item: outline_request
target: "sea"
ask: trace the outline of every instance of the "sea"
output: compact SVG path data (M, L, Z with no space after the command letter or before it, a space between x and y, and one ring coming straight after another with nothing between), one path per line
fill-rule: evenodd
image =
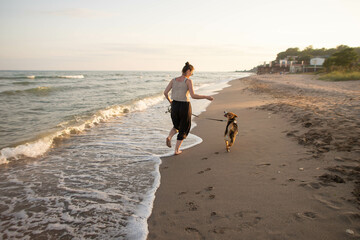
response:
M146 239L148 233L147 220L151 213L156 191L160 184L159 166L163 157L172 155L174 151L166 146L165 140L172 126L170 115L168 111L169 104L162 94L170 79L181 75L180 72L112 71L0 71L0 239ZM195 92L199 94L214 95L220 90L228 86L228 81L248 76L250 73L234 72L195 72L192 78L194 84ZM210 102L206 100L191 100L194 114L198 115L206 109ZM190 134L183 144L183 150L198 144L203 140L197 136ZM174 146L177 137L174 137L172 145Z

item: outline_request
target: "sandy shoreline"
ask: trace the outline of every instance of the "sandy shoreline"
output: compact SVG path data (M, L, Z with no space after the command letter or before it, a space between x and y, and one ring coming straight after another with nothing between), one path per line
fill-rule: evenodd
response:
M212 103L196 122L198 126L191 131L204 140L201 144L186 150L180 155L162 159L163 163L160 167L161 183L157 191L152 214L148 221L149 229L148 239L360 239L359 191L360 171L359 167L360 147L358 137L360 133L360 82L325 82L319 81L308 75L265 75L254 76L232 81L231 86L221 91ZM206 120L205 118L223 118L223 110L232 111L238 115L239 135L230 153L226 153L223 138L226 123Z

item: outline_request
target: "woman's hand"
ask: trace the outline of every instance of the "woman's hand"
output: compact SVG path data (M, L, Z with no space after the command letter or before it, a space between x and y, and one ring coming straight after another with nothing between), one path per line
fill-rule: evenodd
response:
M206 99L210 101L213 101L215 99L211 96L207 96Z

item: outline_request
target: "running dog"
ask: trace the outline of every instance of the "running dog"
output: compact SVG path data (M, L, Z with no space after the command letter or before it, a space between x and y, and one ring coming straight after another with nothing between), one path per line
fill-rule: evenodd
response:
M227 152L230 152L230 147L234 144L236 137L236 136L238 133L238 126L236 121L237 115L231 112L223 112L226 114L224 115L228 120L227 125L225 131L224 138Z

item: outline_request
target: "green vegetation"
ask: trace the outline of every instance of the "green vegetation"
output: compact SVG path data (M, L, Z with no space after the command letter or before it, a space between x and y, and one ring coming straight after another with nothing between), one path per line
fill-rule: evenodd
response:
M359 56L355 50L354 48L346 48L342 50L334 53L334 54L325 60L324 64L324 68L325 66L327 72L331 72L340 70L341 71L349 71L360 70L358 60L359 60Z
M302 51L298 48L289 48L285 51L278 53L277 56L276 61L278 61L282 59L284 59L289 56L297 56L296 60L298 61L299 62L304 61L305 64L309 64L311 58L319 56L328 57L329 57L336 53L349 48L348 46L344 45L340 45L335 48L325 49L327 48L314 49L311 45L302 50ZM360 47L356 47L358 48L352 48L360 57ZM294 60L296 59L288 59L290 60Z
M360 80L360 71L346 72L335 71L323 75L320 77L319 78L320 80L335 81L339 81L356 80Z
M289 48L285 51L277 54L276 62L282 59L286 59L291 61L294 60L300 63L304 61L305 66L306 65L310 64L310 59L314 57L325 57L326 59L323 65L323 69L319 72L315 73L316 74L322 75L318 78L322 80L333 81L360 80L360 47L352 48L345 45L340 45L335 48L325 49L326 48L315 49L311 46L307 47L302 51L298 48Z
M260 65L251 70L257 71L258 74L274 73L286 71L289 71L290 67L288 61L287 70L280 62L280 60L284 60L291 61L293 68L291 71L312 74L317 74L321 80L336 81L356 80L360 80L360 47L353 48L345 45L340 45L335 48L330 48L328 49L324 48L314 49L311 45L302 50L296 47L292 48L289 48L285 51L278 53L276 59L267 65ZM310 65L310 60L316 57L325 58L322 68L319 64L314 73L315 67Z

